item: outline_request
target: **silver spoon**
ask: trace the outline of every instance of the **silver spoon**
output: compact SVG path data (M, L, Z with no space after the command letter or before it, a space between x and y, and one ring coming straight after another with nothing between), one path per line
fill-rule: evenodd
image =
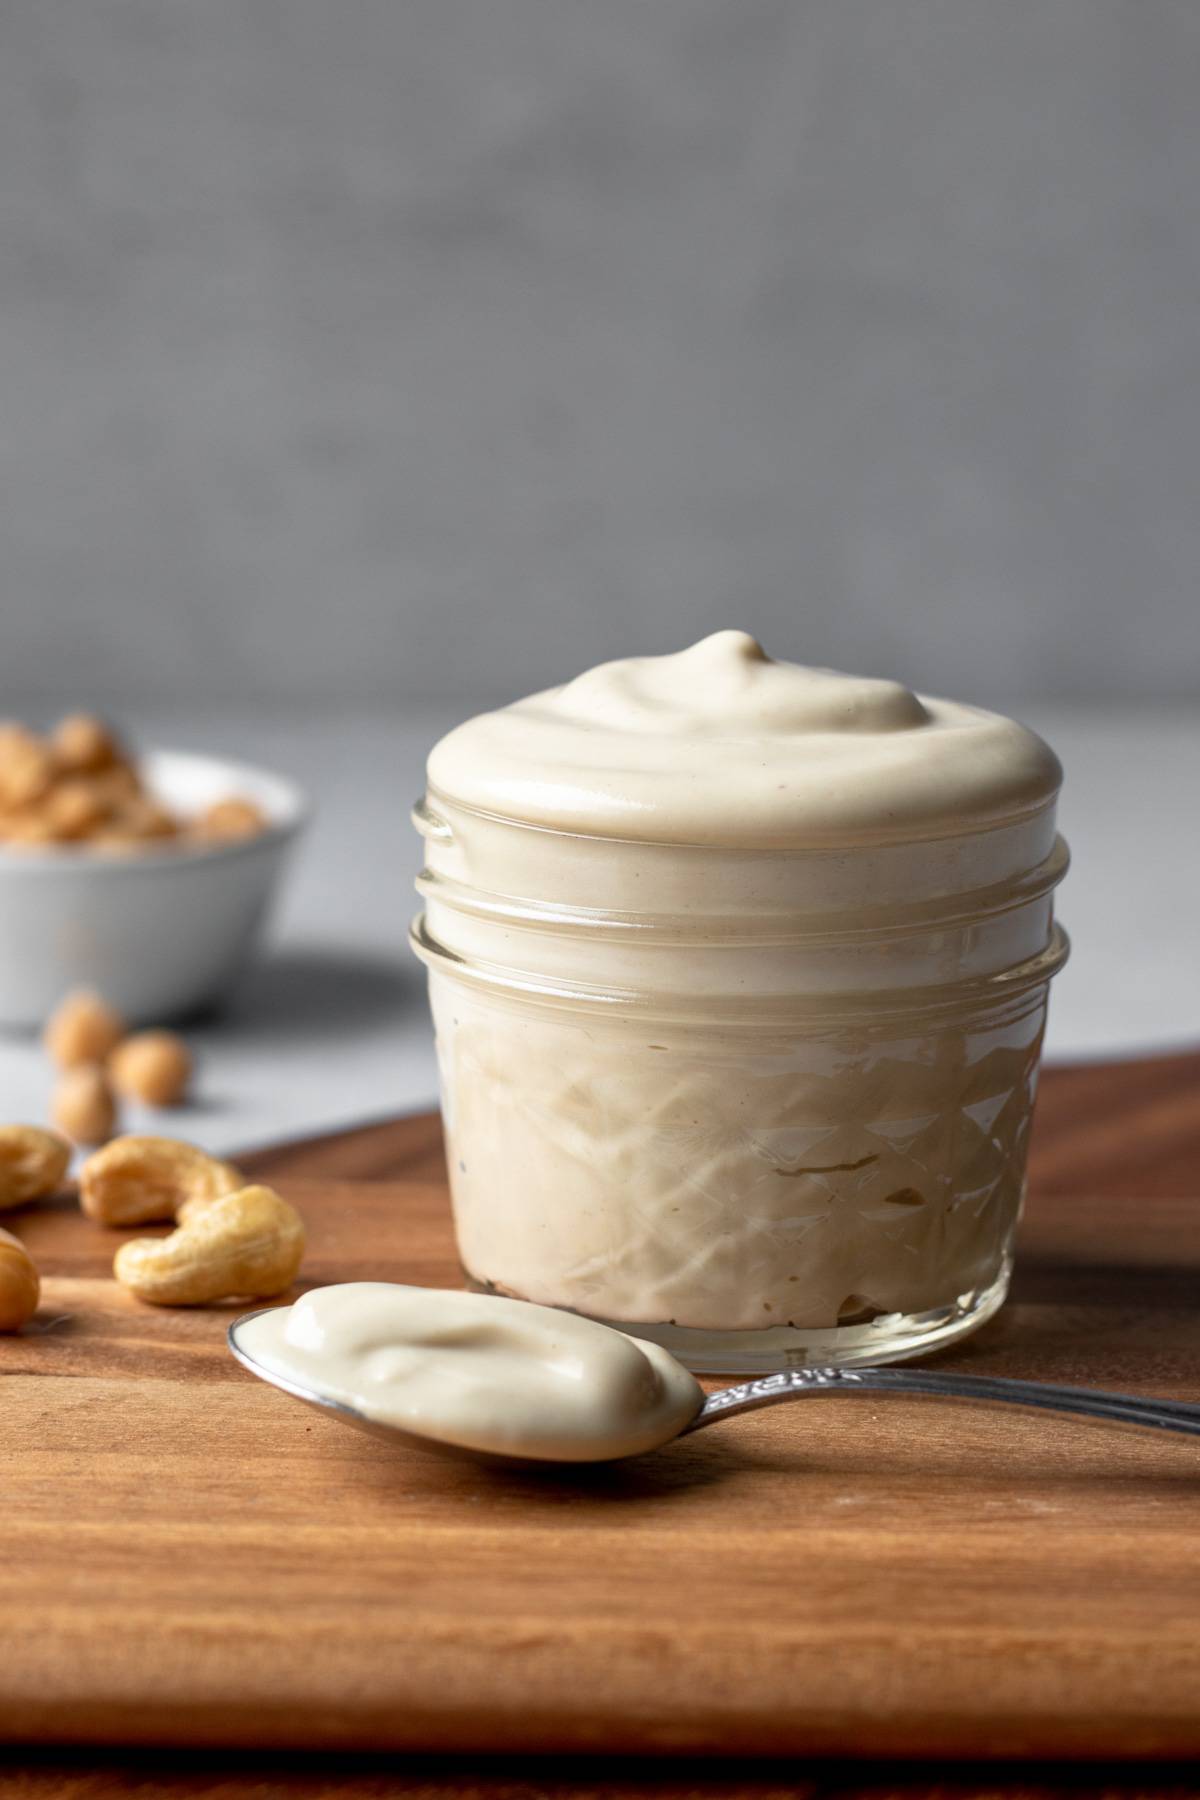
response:
M709 1394L697 1414L676 1436L687 1436L715 1422L775 1404L827 1392L894 1393L1011 1404L1200 1436L1200 1404L1148 1398L1003 1378L947 1373L916 1368L876 1367L853 1368L813 1367L772 1374ZM491 1462L499 1460L494 1453L480 1453L371 1418L349 1404L280 1375L254 1358L239 1340L239 1330L267 1308L243 1315L228 1328L227 1344L237 1360L260 1379L305 1402L332 1412L348 1423L377 1436Z

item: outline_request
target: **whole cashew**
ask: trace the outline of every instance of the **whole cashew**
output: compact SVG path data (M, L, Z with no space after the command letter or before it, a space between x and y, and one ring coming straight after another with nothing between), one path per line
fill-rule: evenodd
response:
M216 1160L193 1145L167 1138L131 1135L115 1138L87 1158L80 1171L80 1200L83 1211L90 1217L110 1225L121 1226L175 1218L194 1205L203 1206L242 1187L245 1180L233 1165Z
M0 1228L0 1332L15 1332L33 1315L38 1305L40 1285L37 1269L24 1245L11 1233Z
M299 1268L305 1248L305 1228L296 1210L269 1188L253 1185L220 1197L190 1215L187 1221L163 1239L133 1239L120 1247L114 1261L114 1275L141 1300L162 1305L199 1305L234 1296L270 1297L289 1288Z

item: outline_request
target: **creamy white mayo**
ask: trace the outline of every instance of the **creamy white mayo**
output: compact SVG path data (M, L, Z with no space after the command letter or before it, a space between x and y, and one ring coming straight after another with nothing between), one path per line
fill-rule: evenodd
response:
M674 655L629 659L598 666L565 685L469 720L438 743L428 762L430 794L557 830L674 843L792 848L942 836L1030 813L1052 798L1062 781L1058 760L1040 739L1014 721L974 707L915 694L899 683L773 661L747 633L725 629Z
M261 1367L328 1400L351 1406L370 1420L439 1442L503 1456L567 1462L602 1461L633 1455L670 1441L695 1417L705 1398L698 1384L667 1351L583 1318L516 1300L385 1283L358 1282L312 1290L291 1306L272 1309L238 1327L239 1344Z
M415 946L430 966L457 1237L469 1275L499 1292L664 1334L682 1356L681 1332L774 1334L762 1355L834 1355L833 1332L875 1322L873 1342L919 1337L935 1309L959 1317L997 1302L1019 1207L1049 978L1066 952L1053 920L1053 890L1067 863L1054 823L1060 764L1042 740L1013 720L886 682L772 661L747 633L726 630L674 655L607 663L554 690L465 722L432 750L419 826L427 841Z

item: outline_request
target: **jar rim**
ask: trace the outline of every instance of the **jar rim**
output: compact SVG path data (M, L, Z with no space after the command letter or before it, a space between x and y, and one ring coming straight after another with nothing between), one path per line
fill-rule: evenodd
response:
M583 935L591 942L637 939L684 945L697 942L727 946L804 945L814 947L862 942L899 942L920 933L994 919L1039 901L1062 881L1070 865L1069 847L1058 834L1048 856L1033 868L999 882L915 901L805 912L794 909L767 914L692 914L570 905L483 890L427 866L414 883L422 897L433 897L452 910L513 928Z
M461 799L427 782L425 791L412 805L409 818L420 835L434 840L450 836L450 825L435 811L438 805L477 819L553 839L627 846L640 849L695 850L751 857L844 855L862 851L960 841L967 844L1000 831L1032 823L1057 810L1059 788L1027 805L989 814L974 815L966 829L951 822L941 829L895 827L892 831L879 827L852 837L843 832L814 833L803 841L759 842L579 831L483 807Z

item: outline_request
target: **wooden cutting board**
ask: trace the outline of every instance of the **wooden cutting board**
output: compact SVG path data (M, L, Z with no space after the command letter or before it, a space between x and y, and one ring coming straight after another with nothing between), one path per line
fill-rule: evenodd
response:
M46 1272L43 1310L28 1334L0 1342L5 1639L0 1665L0 1736L11 1742L824 1755L1189 1755L1200 1752L1200 1442L1001 1410L833 1395L737 1421L632 1464L563 1473L489 1472L356 1435L254 1381L224 1351L229 1312L144 1309L108 1278L115 1239L65 1203L10 1215ZM1200 1230L1193 1170L1200 1147L1200 1058L1178 1058L1126 1071L1066 1072L1048 1079L1015 1301L943 1365L1200 1399ZM373 1277L446 1285L455 1281L436 1121L417 1118L251 1160L303 1210L312 1228L307 1283Z

